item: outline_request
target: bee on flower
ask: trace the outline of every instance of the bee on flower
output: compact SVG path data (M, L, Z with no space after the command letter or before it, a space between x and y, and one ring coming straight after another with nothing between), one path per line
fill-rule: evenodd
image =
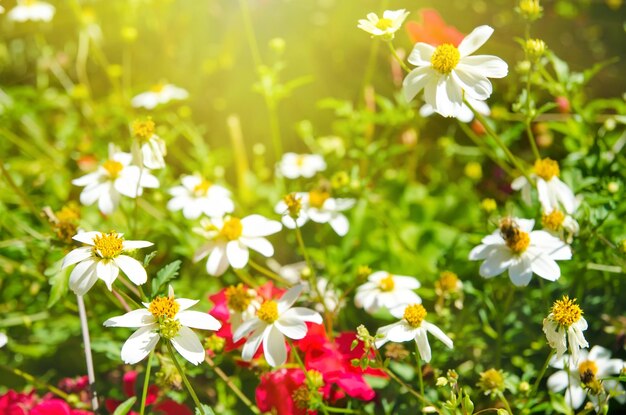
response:
M563 298L554 302L549 314L543 321L543 330L550 346L556 350L556 358L560 359L568 348L568 347L574 363L578 361L578 355L579 349L587 348L589 345L585 338L583 333L588 327L587 321L582 317L583 312L578 304L576 304L576 299L571 299L567 296L563 296Z
M413 291L421 286L419 282L415 277L395 275L384 271L377 271L368 276L368 282L358 287L355 297L355 305L372 314L383 308L387 309L393 313L404 309L408 304L421 303L421 298Z
M293 306L303 290L303 286L297 285L285 292L279 300L265 300L256 312L256 316L242 323L234 332L233 339L236 342L247 336L242 352L243 361L251 361L262 343L265 358L270 366L275 367L284 364L287 358L287 352L285 342L285 337L296 340L304 338L308 331L306 323L322 324L322 318L320 314L307 308Z
M131 164L132 155L124 152L112 152L111 156L100 165L96 171L73 180L73 185L84 187L79 198L83 205L90 206L97 201L99 209L103 214L111 214L117 209L122 195L132 198L141 197L144 188L159 188L159 180L147 170Z
M513 284L517 286L528 286L534 272L540 277L552 281L557 280L561 274L560 269L556 262L558 260L569 260L572 256L571 248L561 240L545 231L533 231L534 220L514 218L506 218L501 220L499 229L482 239L481 244L473 249L469 255L469 260L484 260L480 267L479 274L485 278L492 278L508 270L509 276Z
M309 178L326 169L326 163L321 155L313 154L298 154L289 152L284 154L278 166L280 173L285 177L289 179L295 179L300 177Z
M550 366L559 370L550 376L547 380L547 386L553 392L560 392L565 390L565 402L573 409L580 408L588 394L591 401L598 404L598 396L606 391L610 392L610 396L614 396L620 404L626 403L626 394L622 385L617 380L605 378L619 375L624 369L626 364L622 359L611 358L611 352L607 349L597 345L588 350L580 350L578 361L565 354L561 358L553 357L550 362Z
M193 230L209 241L195 252L194 263L208 256L206 267L208 274L215 276L220 276L228 269L229 265L236 269L243 269L249 261L249 249L256 251L266 257L270 257L275 253L272 245L265 237L279 232L282 228L280 222L270 220L260 215L254 214L241 219L233 216L227 216L220 218L202 219L201 227Z
M345 236L349 230L349 222L346 216L342 212L353 207L356 202L354 199L346 198L333 198L329 192L323 189L315 189L309 192L301 192L290 195L278 202L275 208L275 212L282 215L282 222L287 228L292 229L303 226L309 219L314 222L322 224L329 223L332 229L340 236ZM294 207L297 203L297 213L296 215Z
M63 258L62 269L77 264L70 274L69 286L76 295L85 295L99 278L104 281L108 289L112 291L112 285L119 275L120 269L135 285L143 285L147 280L147 274L142 264L135 259L125 254L126 252L141 248L152 246L153 243L146 241L137 241L125 240L122 235L115 232L104 233L92 231L79 233L72 238L86 245L71 251Z
M48 3L36 0L18 0L17 5L8 13L7 17L11 20L16 22L37 21L47 22L51 21L55 13L55 7Z
M103 323L105 327L117 327L138 328L124 344L121 350L122 360L127 364L134 364L144 359L153 350L161 339L171 342L171 344L181 356L191 363L197 365L205 360L205 350L197 336L191 329L195 329L217 331L222 324L208 313L188 310L199 301L183 298L175 298L173 289L170 285L168 296L158 296L148 303L143 303L144 308L131 311L121 316L110 318Z
M446 42L436 47L422 42L416 44L408 58L409 62L417 67L406 76L403 82L403 91L407 101L412 100L420 91L424 90L424 100L438 113L446 117L457 117L461 113L464 97L476 100L483 101L489 98L492 92L492 85L488 78L504 78L508 72L508 66L503 60L495 56L487 55L470 56L487 41L493 32L492 28L486 25L477 27L456 46Z
M151 110L159 105L168 103L174 100L183 100L188 98L189 93L184 89L171 84L160 83L153 86L149 91L141 93L132 98L131 105L136 108L143 108Z
M435 325L425 320L427 312L421 304L411 304L404 307L401 320L398 322L379 328L376 335L381 337L375 341L375 345L379 350L387 341L398 342L403 342L415 340L421 359L427 363L431 361L431 350L426 333L430 333L442 342L449 348L453 349L453 341L439 328ZM395 316L400 318L400 315Z
M151 169L160 169L165 167L165 163L164 156L167 154L165 142L159 136L155 134L155 124L150 117L145 120L135 120L132 126L133 134L136 140L133 144L133 154L136 154L146 168Z
M180 186L173 187L169 192L173 197L167 204L167 208L171 211L177 211L182 210L184 218L191 220L196 219L202 214L211 217L220 217L233 212L235 207L231 197L231 192L224 187L203 178L197 175L187 175L182 177Z
M386 40L391 40L395 37L395 33L399 30L409 14L405 9L401 9L397 10L387 10L383 12L383 16L379 17L376 13L368 13L365 19L359 19L357 27L372 35L372 37L377 37Z

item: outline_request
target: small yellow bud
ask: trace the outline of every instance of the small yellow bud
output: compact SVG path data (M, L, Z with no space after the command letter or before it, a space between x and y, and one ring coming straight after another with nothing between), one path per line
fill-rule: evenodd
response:
M480 204L481 209L488 213L490 213L496 210L497 208L497 203L494 199L490 198L486 198L481 201L481 206Z
M522 17L530 21L538 20L542 15L543 7L539 4L539 0L520 0L519 4L516 10Z
M540 39L527 39L524 45L524 49L527 55L531 62L535 62L539 60L544 54L546 50L546 45L544 41Z
M481 164L477 162L470 162L465 165L464 172L467 177L473 180L477 181L481 179L483 175L482 168Z

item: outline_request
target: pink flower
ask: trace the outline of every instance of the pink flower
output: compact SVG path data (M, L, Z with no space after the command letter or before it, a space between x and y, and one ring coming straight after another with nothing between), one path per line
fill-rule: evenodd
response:
M301 369L279 369L275 371L267 373L261 376L261 381L256 390L256 402L259 409L263 412L271 412L277 415L300 415L315 414L315 411L308 411L297 406L293 399L294 392L304 384L306 376Z
M419 12L421 16L421 24L414 21L407 22L406 27L410 38L413 43L421 42L436 46L447 43L451 44L456 47L465 36L453 26L448 26L436 10L432 9L421 9Z

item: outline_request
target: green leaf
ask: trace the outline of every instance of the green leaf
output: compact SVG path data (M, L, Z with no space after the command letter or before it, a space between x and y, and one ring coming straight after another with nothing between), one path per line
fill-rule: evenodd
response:
M152 281L151 290L152 296L156 295L165 284L174 279L178 275L181 264L181 260L176 260L159 270L156 276Z
M564 396L559 394L550 394L551 405L554 410L558 413L568 415L573 414L573 412L566 402Z
M71 270L71 266L61 270L62 260L60 260L44 271L44 275L49 276L49 284L52 286L47 304L47 308L51 308L56 303L63 297L65 296L68 290L69 281L69 277Z
M154 257L156 256L157 252L156 250L151 252L144 257L144 268L146 268Z
M132 408L137 399L136 397L132 397L127 400L117 407L113 414L114 415L126 415Z
M214 411L207 405L202 404L202 409L204 410L204 414L207 415L215 415ZM200 408L196 408L195 411L195 415L202 415L202 410L201 412Z

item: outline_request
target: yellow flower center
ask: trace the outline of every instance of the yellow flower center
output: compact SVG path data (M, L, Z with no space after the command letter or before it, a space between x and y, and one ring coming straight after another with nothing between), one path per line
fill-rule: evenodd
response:
M59 222L72 222L77 221L80 217L80 211L77 205L70 204L69 205L63 206L61 210L55 213L56 216Z
M296 164L298 167L302 167L304 164L306 159L306 155L297 155L296 160Z
M544 228L554 231L558 231L562 226L563 222L565 218L565 214L556 208L555 210L548 214L542 214L542 224Z
M568 327L580 320L583 313L580 307L576 304L576 299L571 300L568 296L564 296L561 300L556 300L553 305L551 312L553 314L553 318L560 326Z
M153 316L158 319L168 318L173 319L178 312L180 307L173 297L169 297L159 296L152 300L149 305L148 309Z
M230 310L237 312L242 312L246 310L254 297L241 283L236 286L231 286L227 288L225 292L225 296L227 301L227 305Z
M159 93L164 89L165 85L166 84L160 83L159 84L153 85L150 89L151 92Z
M419 327L426 316L427 312L424 307L420 304L414 304L406 307L403 317L409 324L411 326L415 328Z
M109 259L116 257L122 252L123 248L123 238L118 235L114 230L112 232L95 236L93 240L94 245L93 249L94 253L102 258Z
M137 137L140 141L144 142L149 140L154 134L155 130L155 123L149 118L145 120L135 120L132 125L133 135Z
M163 318L159 323L159 332L162 337L169 340L175 337L178 333L182 325L180 321L170 318Z
M435 283L438 289L445 293L450 292L457 291L458 287L459 277L454 273L449 271L445 271L441 273L439 280Z
M322 208L324 204L325 201L330 198L330 194L327 192L319 190L314 190L309 192L309 204L313 207L318 208Z
M392 274L386 274L388 275L379 281L379 286L382 291L388 292L393 290L395 286L395 283Z
M268 324L272 324L274 322L278 319L278 311L277 302L270 300L263 302L256 314L258 318Z
M500 223L500 233L510 250L515 254L520 254L527 250L530 243L530 239L529 234L520 230L515 222L509 218L505 218Z
M237 240L241 236L243 227L242 228L241 220L235 217L231 217L225 221L219 233L221 236L230 241Z
M213 184L213 183L207 180L203 179L200 183L195 186L193 190L193 194L198 197L202 196L206 196L207 193L209 189Z
M308 386L303 385L294 390L291 396L296 408L303 410L308 410L311 398L311 394L307 387Z
M384 31L392 27L393 26L393 22L391 19L385 18L384 17L379 19L375 26L379 29Z
M298 218L300 213L301 207L301 198L294 193L286 195L283 199L284 202L287 206L288 212L290 217L294 219Z
M458 49L451 44L447 43L441 45L436 48L431 58L432 67L442 74L448 74L456 67L460 60L460 53Z
M108 174L111 179L116 179L119 175L119 174L123 169L124 168L123 164L117 161L113 160L107 160L103 163L102 167L106 170Z
M498 370L492 368L486 371L485 371L480 374L479 387L485 391L498 391L504 389L504 378L502 373Z
M581 377L587 373L590 372L594 378L598 371L598 368L595 362L591 360L585 360L579 364L579 372L581 376ZM592 376L587 376L590 377Z
M558 177L560 173L560 169L558 164L556 161L549 158L544 158L546 159L537 160L534 165L534 171L536 175L547 181L551 180L554 177Z

